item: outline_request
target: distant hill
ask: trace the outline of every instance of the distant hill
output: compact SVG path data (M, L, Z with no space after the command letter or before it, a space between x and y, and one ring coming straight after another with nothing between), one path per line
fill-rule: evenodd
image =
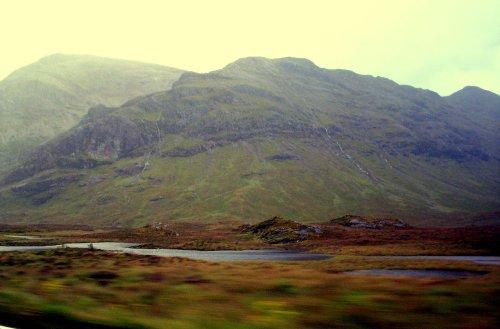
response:
M276 215L303 221L321 221L351 213L362 215L399 217L412 224L436 224L433 217L445 218L450 214L492 210L500 207L498 130L498 95L487 92L463 92L444 98L431 91L400 85L385 78L360 75L350 71L322 69L307 59L290 58L272 59L254 57L241 59L219 70L204 74L184 73L170 90L132 99L119 107L95 107L72 129L37 149L30 159L4 177L4 186L0 190L0 221L57 221L111 225L138 225L161 220L214 220L226 218L256 221ZM469 113L484 109L483 103L494 104L479 117Z
M25 154L51 138L75 125L86 113L89 107L101 104L109 106L117 106L134 97L168 89L183 71L172 68L149 64L89 56L67 55L56 54L43 58L37 62L17 70L0 82L0 173L24 158Z

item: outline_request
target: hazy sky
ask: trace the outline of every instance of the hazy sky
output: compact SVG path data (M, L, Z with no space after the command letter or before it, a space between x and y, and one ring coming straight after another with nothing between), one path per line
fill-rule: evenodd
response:
M289 56L309 58L321 67L350 69L359 73L387 77L401 83L434 90L445 96L467 85L476 85L500 94L500 0L430 0L358 1L312 0L262 1L258 0L152 1L112 1L108 0L62 1L43 0L35 1L0 1L0 80L16 69L52 53L88 54L156 63L201 72L217 69L241 57L251 56L280 57Z

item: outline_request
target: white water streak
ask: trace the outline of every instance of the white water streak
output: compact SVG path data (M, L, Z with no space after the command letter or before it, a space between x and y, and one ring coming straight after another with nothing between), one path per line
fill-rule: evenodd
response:
M355 160L351 155L344 151L343 147L342 146L338 140L335 140L329 135L328 128L324 127L325 131L328 138L334 141L337 145L341 153L345 157L353 164L354 164L359 171L368 176L370 175L369 172L362 168L359 163L355 161Z

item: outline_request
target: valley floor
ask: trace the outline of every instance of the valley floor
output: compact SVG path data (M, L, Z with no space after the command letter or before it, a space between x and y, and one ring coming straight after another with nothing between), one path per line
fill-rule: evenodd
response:
M322 230L322 234L307 236L301 239L295 239L292 235L288 240L287 232L276 233L272 236L262 237L244 230L239 222L200 223L196 222L172 222L167 224L154 224L138 228L108 229L96 229L84 226L45 225L27 226L0 225L0 245L53 245L67 243L112 241L117 242L127 242L143 244L144 248L168 248L198 250L233 250L256 249L297 249L320 253L354 255L494 255L500 255L500 226L493 226L450 228L365 229L344 227L339 225L321 224L313 225ZM287 228L281 226L275 229L270 229L271 233L282 231ZM276 244L276 237L287 241Z
M497 255L498 228L370 230L321 225L322 235L296 242L271 244L249 233L243 233L236 223L202 224L177 223L164 226L155 225L137 229L97 230L81 227L1 227L0 244L52 244L64 242L93 241L147 242L149 247L170 247L189 249L205 249L298 248L335 254L330 260L291 262L279 261L214 262L175 257L159 257L67 248L45 251L0 253L0 324L17 328L232 328L496 328L500 320L498 314L500 279L500 266L458 260L385 258L372 255ZM349 273L354 270L440 270L445 276L429 277L413 277L399 274L378 276ZM36 236L43 239L30 239L25 236Z

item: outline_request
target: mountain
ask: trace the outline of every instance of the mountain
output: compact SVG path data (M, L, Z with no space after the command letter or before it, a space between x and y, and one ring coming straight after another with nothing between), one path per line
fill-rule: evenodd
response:
M213 220L226 218L254 221L276 215L307 221L320 221L351 213L405 218L411 224L431 224L433 216L498 209L500 192L498 177L500 154L498 147L490 138L479 125L498 127L497 114L500 108L494 107L472 122L467 111L483 101L483 94L442 97L431 91L401 85L384 78L360 75L350 71L322 69L307 59L290 58L272 59L253 57L241 59L219 70L204 74L184 73L170 90L135 98L118 107L95 106L75 127L37 149L27 161L4 177L0 195L0 221L54 221L108 225L137 225L160 220ZM493 94L493 104L500 96Z
M478 87L469 86L445 98L453 106L459 115L455 115L454 118L462 118L466 121L461 123L462 126L466 126L482 136L483 141L487 144L491 152L499 153L500 149L499 135L500 123L500 97L496 94ZM457 121L455 124L460 125Z
M470 113L477 112L488 114L500 119L500 114L498 110L500 105L500 99L498 95L492 92L473 86L468 86L445 98L452 104L463 111L469 111Z
M43 58L37 62L17 70L0 82L0 167L2 172L24 158L26 153L53 137L75 125L86 113L89 107L101 104L117 106L134 97L168 89L183 71L163 66L89 56L65 55L58 54Z

